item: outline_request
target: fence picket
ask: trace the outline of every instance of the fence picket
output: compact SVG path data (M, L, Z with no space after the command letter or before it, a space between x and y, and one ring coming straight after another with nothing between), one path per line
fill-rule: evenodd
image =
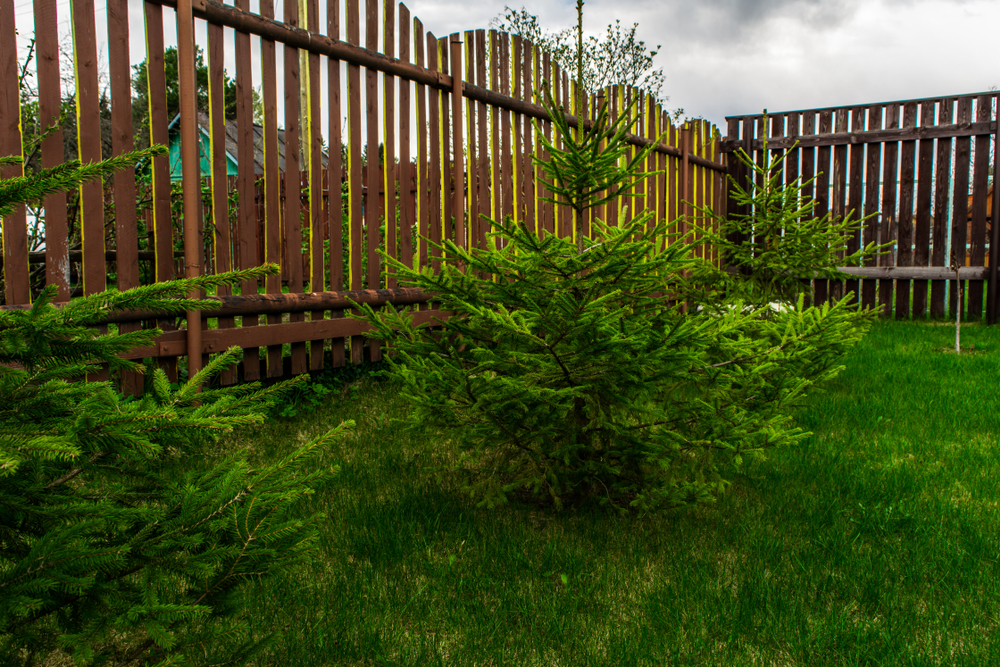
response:
M914 259L914 266L930 266L931 207L934 148L934 139L924 139L918 142L917 184ZM915 319L925 317L927 310L928 280L914 280L913 285L913 315ZM935 101L927 101L920 105L920 125L926 127L934 125Z
M383 102L382 107L383 139L382 186L384 194L382 212L385 231L385 250L390 257L398 260L397 233L397 168L395 156L395 112L396 108L395 85L395 76L384 72L383 77ZM389 57L395 57L395 0L385 0L383 15L383 53ZM393 270L386 264L384 282L387 289L397 288L397 279Z
M931 246L931 266L949 266L946 244L948 209L948 193L951 183L951 161L953 142L952 138L938 138L934 187L934 207ZM945 316L945 294L948 281L934 280L931 284L931 317L940 318ZM939 102L937 121L939 125L951 124L954 111L954 99L945 98Z
M309 238L309 291L315 292L325 291L324 246L328 236L323 193L322 143L321 120L321 92L320 58L318 54L308 53L308 75L306 125L308 140ZM321 370L324 365L324 340L312 340L309 345L309 371ZM318 0L307 0L307 21L310 32L319 33L319 11ZM310 322L325 319L324 310L310 312Z
M330 243L329 256L329 277L330 289L336 291L344 290L344 216L342 147L341 106L341 60L329 56L328 63L328 123L330 136L327 178L327 217ZM341 7L340 0L327 0L327 36L337 40L341 38L340 22ZM331 343L331 364L335 369L345 365L345 338L332 338ZM331 319L343 318L343 310L332 310Z
M987 188L989 177L989 169L990 137L981 135L976 137L974 146L971 233L969 241L970 249L970 265L975 266L982 266L995 256L988 258L986 251L988 218L987 213ZM983 314L984 283L980 281L970 281L969 290L969 318L981 318ZM978 121L989 121L991 117L991 96L982 95L976 98L976 116Z
M58 39L56 0L34 0L34 10L38 96L38 124L49 132L41 144L41 164L43 168L51 168L63 163L64 157L64 136L60 121L62 102L60 90L60 59ZM57 286L56 301L68 301L70 297L70 270L67 210L67 194L59 192L49 195L44 199L46 271L46 284ZM12 272L27 271L27 264L20 270L15 262L12 266ZM4 42L12 46L16 43L13 37L3 37ZM12 19L8 24L12 30L14 24ZM109 21L113 7L109 6ZM114 8L119 8L121 4L114 4ZM0 153L6 153L4 149L0 147ZM7 134L1 128L0 134Z
M884 244L894 239L898 221L896 219L898 152L898 142L887 142L884 147L882 165L882 201L878 243ZM878 300L880 311L883 316L892 316L893 283L892 279L880 279L878 283ZM884 128L889 129L898 129L899 121L899 104L888 104L885 109ZM891 255L882 255L876 258L879 266L891 266Z
M882 156L882 143L866 144L865 186L863 216L872 216L862 226L861 248L878 241L878 216L880 201L880 180L879 175ZM861 283L861 300L864 308L875 308L877 281L865 278ZM880 104L867 108L867 131L882 130L883 116L883 109ZM865 266L876 266L877 260L872 257L865 261Z
M408 266L413 267L413 241L415 218L414 175L411 170L410 154L411 128L411 81L401 78L399 94L399 136L400 156L399 160L400 170L399 184L400 192L400 260ZM410 12L404 4L399 4L399 57L406 63L411 62L410 30Z

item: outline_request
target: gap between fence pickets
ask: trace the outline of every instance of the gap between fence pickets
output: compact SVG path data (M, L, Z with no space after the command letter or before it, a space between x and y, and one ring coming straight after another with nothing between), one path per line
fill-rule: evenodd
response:
M211 0L194 0L193 5L195 17L245 33L269 38L287 45L361 66L449 92L453 89L453 76L425 68L352 44L285 24ZM462 96L495 107L543 120L551 120L544 107L496 93L468 82L462 81ZM692 154L687 157L693 164L720 172L727 172L728 166ZM682 149L663 143L658 143L654 151L679 158L683 157ZM628 133L624 139L631 145L646 147L654 141ZM177 0L149 0L153 3L176 9ZM571 127L578 126L579 121L575 116L567 115ZM585 119L584 126L588 130L592 123Z

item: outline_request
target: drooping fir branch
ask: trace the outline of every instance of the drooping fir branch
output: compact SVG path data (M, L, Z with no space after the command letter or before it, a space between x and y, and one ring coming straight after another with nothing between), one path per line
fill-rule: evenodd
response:
M63 368L76 376L91 370L94 364L108 364L113 370L136 370L140 367L134 362L121 359L117 356L137 347L149 346L163 332L159 329L144 329L132 332L101 334L94 327L105 322L116 313L130 311L156 312L167 315L211 308L217 303L210 299L191 299L186 296L193 291L212 289L222 285L234 285L275 274L279 269L277 265L270 264L254 268L137 287L123 292L112 289L59 305L53 303L56 293L54 285L46 287L29 310L0 310L0 375L12 372L11 363L28 371L71 363L78 364L73 369Z
M167 147L159 145L154 145L147 149L122 154L97 163L82 164L77 159L51 168L41 170L37 173L0 180L0 217L12 214L14 205L44 198L47 195L72 189L85 182L99 178L104 178L133 165L141 160L167 154ZM16 164L20 164L21 156L0 156L0 166Z

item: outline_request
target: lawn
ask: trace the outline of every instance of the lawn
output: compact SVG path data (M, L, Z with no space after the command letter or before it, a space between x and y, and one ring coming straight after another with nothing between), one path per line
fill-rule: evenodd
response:
M718 503L644 517L569 511L557 513L519 504L484 510L459 492L455 481L430 471L447 455L447 442L417 441L401 432L404 409L390 384L363 380L337 389L315 413L239 433L227 446L249 446L252 457L267 461L342 419L356 419L358 428L330 451L323 465L340 464L342 473L313 497L310 511L325 511L320 550L312 561L249 589L252 630L282 629L284 635L254 663L259 666L378 665L983 665L1000 663L997 611L1000 607L1000 523L998 517L1000 462L995 445L1000 434L1000 327L964 326L964 355L948 352L955 330L947 325L880 322L846 362L847 369L797 413L800 424L815 434L801 445L747 464Z

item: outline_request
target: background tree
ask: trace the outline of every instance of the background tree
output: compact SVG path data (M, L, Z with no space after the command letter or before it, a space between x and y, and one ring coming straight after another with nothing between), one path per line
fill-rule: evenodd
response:
M147 146L149 139L149 94L147 80L147 61L143 60L140 64L133 66L132 86L133 90L133 112L137 143L141 134ZM173 120L180 108L180 101L178 55L176 47L167 47L164 52L164 69L166 85L166 113L168 120ZM209 108L209 75L202 48L196 44L195 51L196 77L196 106L200 111L207 112ZM223 80L224 115L227 120L236 120L236 82L224 69ZM258 89L252 89L252 105L255 122L261 123L263 119L263 103Z
M584 67L583 84L591 94L610 85L621 85L641 88L663 104L670 99L663 95L664 76L663 68L654 68L653 59L661 47L651 48L636 36L638 22L626 29L618 20L608 26L602 36L584 36L582 42ZM537 17L523 7L518 10L505 5L504 11L491 20L490 26L499 30L520 36L549 51L562 68L575 71L579 46L579 24L555 33L542 28Z

